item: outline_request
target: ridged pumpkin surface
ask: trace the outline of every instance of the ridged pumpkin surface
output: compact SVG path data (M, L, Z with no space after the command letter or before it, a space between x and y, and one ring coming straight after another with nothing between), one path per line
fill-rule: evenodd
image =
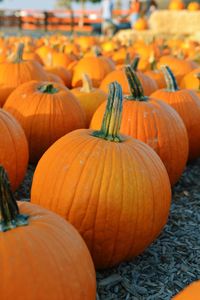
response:
M146 143L159 155L166 168L172 185L175 184L182 174L186 164L188 156L188 138L186 129L184 124L177 112L168 105L161 101L150 97L148 101L126 100L124 101L124 105L121 124L120 131L123 134L129 135ZM93 116L90 126L91 129L96 130L100 129L105 109L105 103L103 103L97 110Z
M194 282L187 287L177 295L172 299L174 300L198 300L200 295L200 281L195 281L197 282Z
M166 170L160 159L150 147L139 141L125 136L124 141L120 143L111 142L91 136L93 131L83 129L72 132L60 139L49 148L38 163L34 176L31 194L31 201L57 212L75 226L81 234L86 242L97 268L102 268L115 265L123 260L129 259L140 253L157 237L167 220L170 204L170 184Z
M66 88L61 84L57 83L41 82L31 81L20 86L9 96L4 107L8 111L17 119L22 126L25 132L29 144L30 162L37 162L42 155L54 142L65 134L76 129L85 127L85 116L83 111L75 96ZM49 85L54 92L43 91L41 90Z
M173 92L169 91L162 89L164 90L159 90L153 93L152 97L159 99L167 103L173 107L177 111L181 117L186 127L188 135L189 141L189 159L192 160L198 158L200 155L200 101L198 96L193 91L184 89L182 90L178 90Z
M114 71L108 74L101 83L100 88L101 89L105 92L108 93L108 88L109 84L115 80L122 86L123 93L125 94L129 94L131 92L130 91L128 83L124 70L114 70ZM137 74L141 82L142 86L144 90L145 95L147 95L147 96L153 93L158 88L156 83L155 80L149 77L140 71L137 71Z
M25 202L18 202L20 213L29 215L28 225L12 229L6 232L0 232L0 263L2 272L0 286L1 300L20 300L24 299L31 300L95 300L96 294L95 273L92 261L87 248L85 244L75 229L68 223L58 216L36 205Z
M23 130L20 125L12 115L0 108L0 164L5 168L8 173L10 179L11 185L13 190L17 190L16 189L22 181L25 175L28 163L28 145L25 134Z
M200 72L200 68L198 68L196 69L191 72L190 72L184 76L180 84L181 88L194 89L198 89L200 86L200 82L197 76Z

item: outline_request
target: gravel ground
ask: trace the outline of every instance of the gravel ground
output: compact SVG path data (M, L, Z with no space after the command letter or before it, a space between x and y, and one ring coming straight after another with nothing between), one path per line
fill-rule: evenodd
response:
M178 183L173 189L173 197L170 215L168 222L159 238L141 255L129 262L120 264L118 267L103 271L97 273L97 279L98 291L97 300L109 300L113 299L118 300L170 300L172 296L176 294L190 283L200 278L200 177L200 159L194 163L189 165ZM23 183L16 193L17 199L28 199L32 177L34 170L34 166L29 166L26 177Z

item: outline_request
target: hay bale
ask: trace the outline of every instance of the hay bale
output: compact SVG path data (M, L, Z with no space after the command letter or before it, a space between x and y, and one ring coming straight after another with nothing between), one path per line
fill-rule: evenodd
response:
M152 31L159 34L169 34L184 35L188 35L193 34L199 31L200 31L200 11L196 11L192 12L185 10L179 11L159 10L154 12L151 16L149 20L149 25Z

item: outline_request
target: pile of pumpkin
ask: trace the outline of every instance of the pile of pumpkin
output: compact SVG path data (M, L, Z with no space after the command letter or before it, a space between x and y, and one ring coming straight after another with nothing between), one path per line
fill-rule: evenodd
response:
M31 299L36 300L95 299L96 295L95 271L94 266L98 269L110 267L130 259L139 254L154 241L167 221L171 199L171 187L178 181L188 161L196 160L200 155L200 67L198 61L199 44L197 42L173 40L169 41L157 40L147 43L140 41L124 44L116 40L103 40L92 37L78 37L71 41L65 36L53 36L48 39L43 38L36 40L29 37L1 39L0 68L0 135L0 209L1 249L0 258L3 270L0 288L2 299ZM28 163L37 164L31 191L31 202L16 202L13 193L24 179Z

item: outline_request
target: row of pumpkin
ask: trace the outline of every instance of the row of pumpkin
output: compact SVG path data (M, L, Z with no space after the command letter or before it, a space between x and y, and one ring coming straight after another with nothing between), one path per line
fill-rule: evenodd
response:
M47 75L39 64L34 61L22 61L23 44L19 44L17 54L13 62L5 62L0 65L0 79L10 77L9 83L16 79L28 82L10 85L9 97L1 97L3 106L0 112L0 127L1 149L0 162L9 175L12 190L16 189L23 179L29 161L37 164L33 180L30 203L20 203L18 209L3 168L1 168L0 186L1 198L1 219L2 243L7 259L5 264L6 268L5 284L1 286L5 299L20 299L22 294L28 299L95 299L95 274L93 265L86 247L80 237L71 226L60 218L36 205L38 204L57 213L73 224L86 242L96 268L110 267L141 253L160 233L167 220L171 202L171 186L178 180L184 169L188 158L192 160L200 156L200 100L197 92L186 89L179 89L175 77L167 65L155 73L166 80L166 89L157 89L158 82L137 70L138 57L133 62L116 71L114 64L108 57L90 56L81 59L76 63L72 77L80 88L70 91L61 83L42 81L47 78L31 78L32 74ZM194 69L193 73L198 75L198 65L188 62ZM7 289L9 279L17 283L11 289ZM16 282L14 270L20 267L20 274ZM33 266L27 268L27 256L31 259ZM24 247L29 247L27 255L21 255ZM105 91L98 88L105 79ZM14 253L15 258L11 261L9 257ZM35 292L30 295L30 285ZM38 281L34 280L34 276L38 276ZM15 231L11 228L20 226ZM54 280L57 275L60 281ZM105 104L108 91L108 100Z

